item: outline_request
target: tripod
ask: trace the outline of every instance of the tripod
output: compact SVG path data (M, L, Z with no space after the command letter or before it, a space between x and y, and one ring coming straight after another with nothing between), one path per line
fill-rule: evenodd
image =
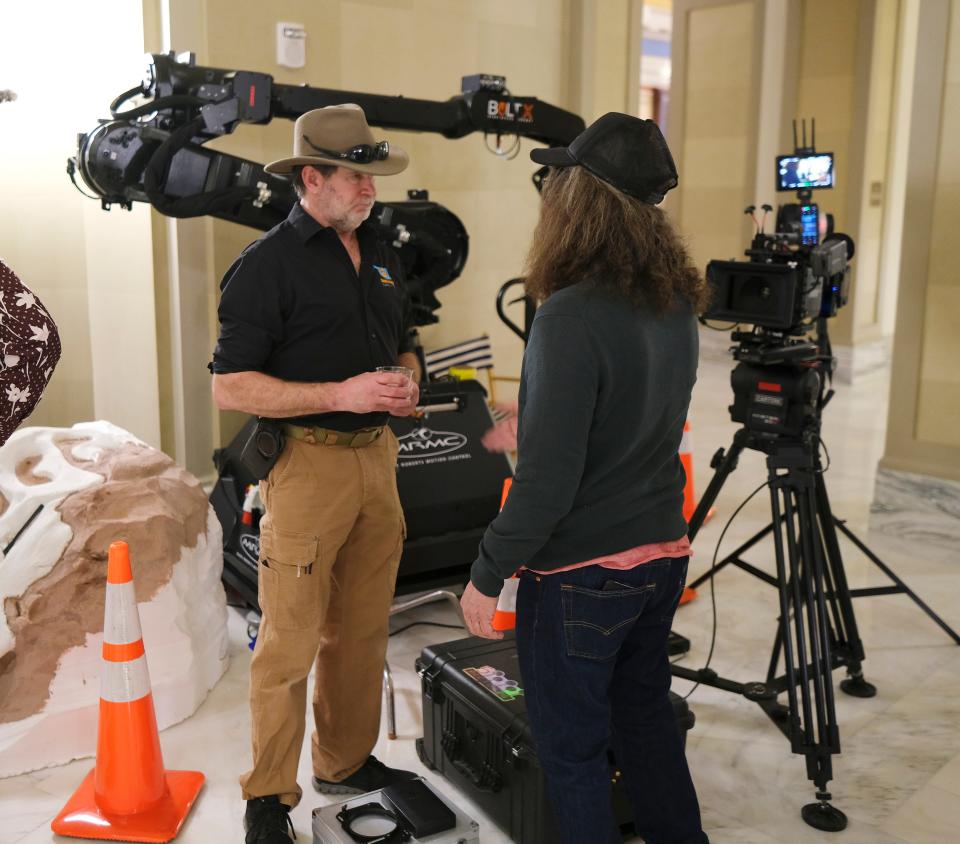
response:
M731 563L778 589L780 617L765 682L742 683L719 676L710 669L692 669L673 664L673 675L739 694L758 704L790 741L792 752L805 755L808 777L815 784L817 802L805 805L800 814L809 825L825 831L842 831L848 822L843 812L831 805L827 784L832 778L832 755L841 753L831 672L842 665L849 675L840 685L843 692L856 697L874 697L877 689L863 678L861 665L865 656L852 604L852 597L905 592L960 645L960 637L834 516L831 511L819 455L819 413L796 435L772 435L740 428L729 449L717 452L711 465L716 471L689 523L689 537L693 540L725 481L735 469L744 447L766 453L772 522L691 584L694 588ZM849 590L837 536L837 526L897 585L867 589ZM769 534L773 534L776 562L776 577L744 561L740 556ZM776 698L786 691L787 706ZM782 657L785 672L776 674Z

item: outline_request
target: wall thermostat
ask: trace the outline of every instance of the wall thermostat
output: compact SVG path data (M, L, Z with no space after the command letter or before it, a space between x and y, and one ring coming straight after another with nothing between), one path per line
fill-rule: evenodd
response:
M278 22L276 26L277 64L291 68L301 68L305 66L305 46L306 32L305 27L302 23Z

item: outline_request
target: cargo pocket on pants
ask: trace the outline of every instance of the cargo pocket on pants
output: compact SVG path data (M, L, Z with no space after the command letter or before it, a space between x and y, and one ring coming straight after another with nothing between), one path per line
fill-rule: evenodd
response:
M317 622L321 595L319 565L320 550L318 537L274 529L268 529L262 533L258 592L261 609L272 625L280 630L300 630L314 626Z

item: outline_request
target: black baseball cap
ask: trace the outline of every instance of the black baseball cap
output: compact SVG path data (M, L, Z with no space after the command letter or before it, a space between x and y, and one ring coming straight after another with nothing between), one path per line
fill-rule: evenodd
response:
M623 113L611 112L602 116L576 137L568 146L532 150L529 155L534 162L552 167L566 167L580 165L618 190L649 204L660 204L667 192L678 185L678 177L674 161L660 129L654 121L641 119Z

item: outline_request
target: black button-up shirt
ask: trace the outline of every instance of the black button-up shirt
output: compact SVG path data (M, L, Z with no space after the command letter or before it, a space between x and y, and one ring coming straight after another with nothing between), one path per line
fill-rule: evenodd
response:
M223 277L219 310L220 334L210 367L215 374L257 371L291 382L339 382L382 365L395 365L399 353L411 350L406 323L407 306L399 257L364 224L357 229L361 258L359 274L335 230L321 225L296 203L286 219L245 249ZM333 412L287 420L346 431L385 423L388 414Z

